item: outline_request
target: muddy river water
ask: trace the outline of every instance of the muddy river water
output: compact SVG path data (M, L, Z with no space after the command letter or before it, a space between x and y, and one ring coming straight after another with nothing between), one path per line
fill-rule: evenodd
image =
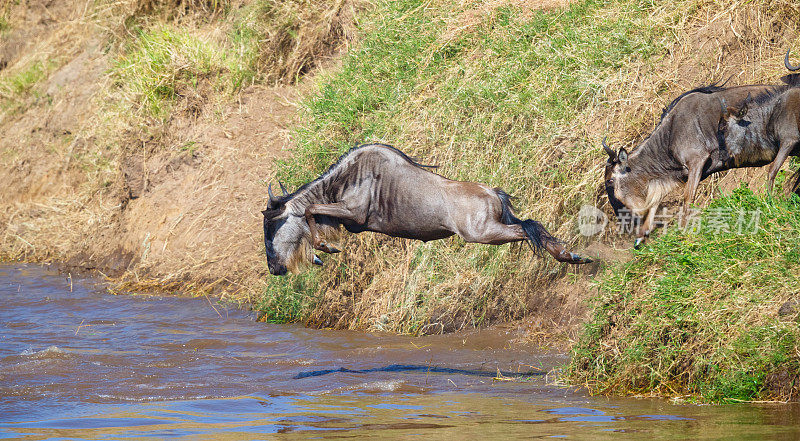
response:
M0 438L33 439L99 439L140 438L240 439L313 438L436 439L446 440L560 438L585 439L800 439L800 406L739 404L718 406L675 405L663 400L603 398L556 386L550 370L566 361L565 356L514 343L510 331L497 330L418 338L380 334L306 329L300 326L257 323L249 313L201 298L111 294L90 280L71 280L53 270L33 265L0 265Z

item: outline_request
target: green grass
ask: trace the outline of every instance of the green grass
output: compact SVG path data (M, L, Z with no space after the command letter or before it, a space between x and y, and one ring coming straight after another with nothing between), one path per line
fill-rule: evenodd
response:
M447 27L444 17L458 15L458 10L432 12L411 1L380 3L376 12L365 17L362 44L349 54L342 69L324 82L319 93L306 102L306 122L300 129L300 160L294 159L282 169L285 178L297 184L313 178L339 154L354 144L373 139L404 140L421 135L408 133L406 123L421 124L427 144L434 146L450 143L479 147L474 149L460 148L456 159L491 159L487 161L472 161L473 167L446 167L463 178L486 179L499 177L491 169L501 160L512 162L500 177L524 188L531 177L517 171L532 165L540 166L532 155L555 136L549 130L556 130L563 134L584 108L601 94L604 76L633 58L649 58L661 48L655 29L641 26L646 16L646 5L633 2L614 3L593 1L578 2L565 11L539 12L528 22L517 21L520 11L510 7L500 9L493 20L442 41L442 29ZM612 9L622 16L604 17L606 9ZM438 150L435 146L422 150Z
M114 64L111 71L115 86L119 89L128 105L139 115L157 118L166 118L171 112L178 97L196 95L199 87L211 87L209 91L200 92L228 97L253 80L255 74L247 64L242 64L237 53L212 40L191 34L188 30L170 25L159 25L150 29L138 31L137 37L130 41Z
M254 305L254 309L260 312L259 319L270 323L283 323L294 322L301 318L307 318L319 301L314 293L316 285L314 273L306 273L296 276L291 276L286 279L282 279L280 283L273 282L270 289Z
M260 4L256 2L242 10L233 25L230 37L239 67L243 71L253 72L253 79L257 78L257 74L259 67L259 41L264 36L258 25L260 14Z
M717 199L705 209L699 231L693 232L675 228L654 239L628 263L614 266L600 283L600 295L594 302L595 313L574 350L569 372L574 383L589 385L594 391L692 396L702 401L789 399L769 386L767 379L769 374L785 370L796 378L800 375L800 330L797 317L778 317L777 309L800 290L800 198L761 197L742 187L729 196ZM737 225L740 213L745 213L743 226L753 220L752 212L761 213L756 232L748 225L739 235ZM730 232L713 227L720 218L728 220Z
M8 1L3 5L0 6L0 37L8 33L12 27L8 20L10 12L10 7L17 4L18 0Z
M34 61L23 68L11 73L5 72L0 77L0 110L10 114L18 111L23 108L27 99L32 96L37 96L34 90L34 86L44 79L52 69L53 63L38 61Z

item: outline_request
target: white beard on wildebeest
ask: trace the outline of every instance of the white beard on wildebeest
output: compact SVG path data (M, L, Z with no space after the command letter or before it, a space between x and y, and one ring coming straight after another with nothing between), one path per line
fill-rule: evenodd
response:
M432 167L419 164L394 147L382 144L366 144L351 149L317 179L289 194L281 183L282 196L275 196L269 187L269 205L263 212L265 243L268 267L272 275L284 275L289 270L296 272L306 263L323 264L313 249L335 254L338 250L324 239L342 227L353 233L372 231L392 236L427 241L441 239L457 234L468 242L498 245L526 240L536 252L546 250L558 261L576 264L588 263L592 260L567 251L562 242L555 238L536 220L519 220L513 213L509 195L502 190L478 183L450 180L430 171Z
M768 137L754 139L756 126L766 130L767 122L760 114L765 112L764 103L768 97L784 96L784 101L800 87L800 73L783 76L781 85L750 85L731 87L712 85L691 90L680 95L664 110L660 121L652 133L630 154L623 148L616 152L603 143L603 148L609 156L605 169L605 186L609 201L618 217L622 209L628 209L634 218L627 220L640 223L634 247L641 246L655 226L655 216L664 197L681 183L685 183L683 205L679 217L683 225L687 222L689 206L693 202L699 182L712 174L733 168L759 166L771 163L767 185L771 190L776 174L788 155L797 155L797 139L789 128L776 139L779 145L767 141ZM761 122L747 131L732 126L725 132L732 115L742 113L746 103L759 108L755 118ZM800 66L791 66L788 51L784 60L786 68L792 71L800 70ZM738 117L737 123L748 124ZM788 110L794 104L790 103L784 110ZM741 137L750 136L749 140ZM790 127L788 122L783 126Z

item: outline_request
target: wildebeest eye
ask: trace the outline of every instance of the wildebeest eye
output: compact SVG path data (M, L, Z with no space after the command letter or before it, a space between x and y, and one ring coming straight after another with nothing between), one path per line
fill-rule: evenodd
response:
M631 171L631 168L629 167L625 167L625 171L626 173Z
M262 211L262 213L265 219L268 220L272 219L278 216L283 212L282 208L280 209L269 208L267 209Z
M267 238L271 238L270 239L274 237L277 231L286 221L285 219L281 219L281 220L269 222L265 231Z

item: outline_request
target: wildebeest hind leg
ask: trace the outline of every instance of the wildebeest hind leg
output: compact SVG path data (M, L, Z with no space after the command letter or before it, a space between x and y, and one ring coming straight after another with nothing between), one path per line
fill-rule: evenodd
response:
M521 224L512 224L508 225L500 222L494 222L487 227L481 235L468 235L460 234L469 242L474 242L495 245L499 245L511 242L517 242L529 239L524 229ZM591 263L591 259L581 257L580 255L567 251L563 244L546 234L547 237L541 238L545 249L557 260L561 262L576 264Z
M306 207L304 214L308 224L311 235L313 247L318 250L328 253L336 253L341 252L337 248L330 246L319 237L319 233L314 215L323 215L328 216L342 220L349 220L359 222L356 215L350 210L340 203L333 204L312 204Z
M468 231L459 231L459 235L468 242L479 243L494 245L499 245L511 242L525 241L527 237L521 225L517 224L506 225L500 222L492 222L480 232Z
M545 243L545 248L557 261L574 264L581 264L590 263L594 260L588 258L582 257L580 255L567 251L567 250L562 243L549 241Z

